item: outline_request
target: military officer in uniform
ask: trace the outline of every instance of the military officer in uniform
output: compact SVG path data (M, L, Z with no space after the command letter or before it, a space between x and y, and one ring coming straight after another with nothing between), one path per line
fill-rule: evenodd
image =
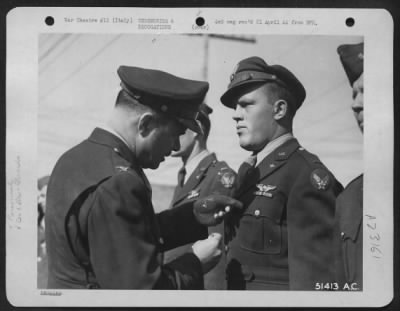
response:
M229 196L233 195L236 173L230 168L226 162L217 160L215 153L210 152L207 148L207 141L211 126L209 115L214 111L207 104L203 103L200 107L198 118L199 124L202 129L202 133L197 133L189 129L187 129L184 135L180 136L180 149L172 153L172 157L181 157L183 164L178 173L178 181L171 204L171 208L177 208L183 204L216 193ZM223 255L218 265L204 276L205 288L210 290L225 289L225 259ZM168 261L184 253L191 245L189 244L172 250L165 253L165 260ZM223 222L217 226L209 227L209 234L216 232L223 234Z
M179 137L187 127L196 132L201 131L195 119L200 105L208 89L208 83L180 78L165 72L122 65L118 70L122 88L119 93L107 127L95 129L88 139L66 152L58 161L51 175L48 187L46 222L46 235L49 265L48 288L64 289L203 289L203 275L216 264L220 256L220 235L215 234L207 238L208 234L206 225L215 225L216 221L210 213L225 209L226 204L232 203L231 207L240 206L225 196L210 197L155 215L151 200L151 188L142 168L156 169L172 150L179 150ZM194 241L204 239L195 243L190 251L171 262L163 266L163 251Z
M342 188L340 184L317 156L305 150L293 136L292 125L295 114L304 101L306 94L304 87L291 71L280 65L269 65L260 57L250 57L239 62L231 76L227 91L221 96L221 103L234 110L234 119L240 146L252 153L250 158L241 165L238 172L239 187L235 197L243 202L244 207L242 212L235 212L226 222L230 232L228 242L228 260L227 273L228 289L257 290L312 290L316 288L316 283L333 282L334 278L333 243L333 231L335 200Z
M337 280L340 284L340 288L353 284L353 288L362 289L362 278L363 274L362 265L362 252L363 234L362 229L363 207L363 175L360 175L348 184L347 186L337 199L336 204L336 211L335 222L336 228L335 241L338 243L336 248L338 255L336 256L337 262ZM352 109L361 132L363 132L363 47L363 43L342 45L338 47L338 53L349 81L352 88Z

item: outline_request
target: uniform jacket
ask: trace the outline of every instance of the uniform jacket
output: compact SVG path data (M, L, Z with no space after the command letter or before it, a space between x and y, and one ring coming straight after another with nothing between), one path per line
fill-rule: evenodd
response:
M355 288L362 289L362 252L363 234L362 229L363 207L363 176L360 175L349 184L339 196L336 202L335 231L335 240L338 244L336 248L337 254L335 257L337 260L336 267L338 285L342 290L346 283L349 285L354 284Z
M290 139L262 160L258 166L244 173L244 165L239 169L238 176L240 185L236 197L244 203L244 212L234 214L227 220L228 240L228 265L227 269L228 289L273 290L314 290L316 282L334 282L333 235L335 200L342 187L317 157L300 146L296 139Z
M236 173L223 161L218 161L215 154L211 153L202 160L193 172L187 179L180 191L176 191L171 203L172 208L176 208L212 194L220 194L229 196L233 195L236 178ZM225 289L225 271L226 259L223 255L218 265L204 276L205 285L205 289ZM191 245L186 245L167 252L165 260L168 261L175 258L190 249ZM223 223L217 226L209 228L209 233L216 232L223 234Z
M151 188L142 170L138 165L133 154L121 140L109 132L96 128L88 139L65 153L59 160L54 169L48 186L46 220L46 232L49 266L48 288L55 288L158 289L197 289L203 287L203 279L200 261L193 253L184 255L167 265L162 265L163 251L207 236L207 229L197 223L193 215L192 206L184 205L180 209L170 210L155 215L151 200Z

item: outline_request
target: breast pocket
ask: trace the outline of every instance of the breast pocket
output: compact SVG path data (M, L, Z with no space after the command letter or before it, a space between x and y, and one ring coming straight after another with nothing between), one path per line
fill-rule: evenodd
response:
M282 238L282 215L284 207L284 202L281 196L277 194L273 198L258 196L254 199L244 213L240 221L240 225L238 235L239 241L242 248L252 252L266 254L278 254L281 252Z

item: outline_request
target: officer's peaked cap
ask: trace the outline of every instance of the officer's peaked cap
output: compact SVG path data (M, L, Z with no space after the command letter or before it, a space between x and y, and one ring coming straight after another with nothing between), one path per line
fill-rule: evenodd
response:
M209 88L208 82L184 79L162 71L128 66L120 66L117 71L121 81L121 86L130 96L134 98L142 104L149 106L156 110L164 113L176 119L187 127L196 132L201 134L201 129L196 120L200 106Z
M296 110L300 107L306 96L306 92L301 82L297 79L295 75L286 68L280 65L269 65L260 57L253 56L240 61L235 68L230 78L230 82L228 86L228 90L221 96L221 101L226 107L235 108L232 98L243 86L256 83L269 82L274 82L283 87L292 94L295 99Z
M364 47L364 43L359 43L357 44L350 44L340 45L337 50L341 61L347 76L351 85L358 79L363 72Z

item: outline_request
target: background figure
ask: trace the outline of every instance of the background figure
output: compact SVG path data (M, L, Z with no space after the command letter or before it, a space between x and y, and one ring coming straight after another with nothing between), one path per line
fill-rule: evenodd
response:
M202 133L196 133L189 129L180 138L181 149L172 153L172 157L181 157L183 165L178 174L178 181L171 204L171 208L176 208L188 202L203 198L211 194L220 194L230 196L233 194L236 174L224 161L219 161L214 153L210 152L207 148L207 140L210 132L211 124L209 116L213 111L211 107L203 103L200 107L198 118L197 118L202 129ZM225 289L225 255L217 266L204 276L205 285L205 289ZM166 252L164 260L167 262L186 252L190 248L190 244ZM223 234L224 223L222 223L217 226L209 227L209 233L216 232Z
M306 151L293 136L293 120L297 110L302 104L307 94L300 81L285 67L278 65L269 65L260 57L250 57L239 62L231 76L228 90L222 95L221 100L224 105L235 110L233 118L236 124L240 147L252 153L251 157L238 170L239 189L234 196L244 203L244 212L233 215L231 221L225 220L232 232L229 239L227 275L228 289L267 290L314 290L317 282L334 282L333 239L335 200L342 188L331 172L322 163L317 156Z
M336 257L337 261L336 265L337 279L343 289L344 283L351 284L356 283L355 288L362 290L362 279L363 273L362 256L363 230L362 232L363 206L363 175L361 174L347 185L336 201L336 214L335 221L336 229L335 238L338 245L336 249L338 253ZM359 127L362 133L364 124L363 115L363 43L338 46L337 50L351 86L353 99L351 107Z
M46 201L47 185L49 180L49 176L42 176L38 181L38 207L37 238L38 236L37 243L37 284L38 288L46 288L47 284L47 255L46 251L45 228L45 223Z

